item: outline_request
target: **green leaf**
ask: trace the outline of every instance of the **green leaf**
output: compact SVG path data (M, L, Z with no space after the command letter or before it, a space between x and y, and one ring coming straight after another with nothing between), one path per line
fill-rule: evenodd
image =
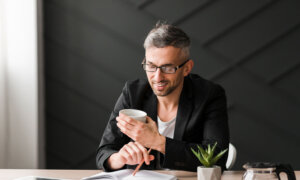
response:
M213 157L217 144L217 143L216 141L211 150L211 154L209 156L210 161Z
M201 164L206 167L209 167L209 163L204 160L202 160L200 159Z
M208 146L207 153L210 154L211 154L211 148L209 143Z
M215 150L217 145L217 143L216 141L212 149L212 153L214 153Z
M197 145L198 148L202 155L206 157L208 155L206 151L199 145Z
M198 151L197 153L192 147L191 149L195 156L199 159L202 158L200 156L200 152Z
M207 163L208 161L207 156L206 156L201 153L200 154L203 160Z
M212 159L212 163L214 164L226 153L228 149L226 149L222 151Z
M198 148L202 157L205 162L208 162L208 157L209 153L208 155L207 150L205 150L199 145L197 145Z

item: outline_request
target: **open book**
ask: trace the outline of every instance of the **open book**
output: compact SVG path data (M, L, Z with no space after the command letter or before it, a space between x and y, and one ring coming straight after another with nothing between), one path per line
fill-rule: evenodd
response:
M121 170L112 172L102 172L98 174L88 177L81 179L84 180L99 180L103 179L122 180L175 180L177 179L176 176L167 174L164 174L148 170L141 170L136 173L135 176L132 176L132 174L134 170L130 169L123 169L125 170Z

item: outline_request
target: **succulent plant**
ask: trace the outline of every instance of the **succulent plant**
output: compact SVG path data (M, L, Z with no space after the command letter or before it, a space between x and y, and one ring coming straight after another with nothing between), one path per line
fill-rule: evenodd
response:
M217 142L211 147L210 143L207 147L208 148L204 150L200 145L197 145L198 149L198 151L195 151L192 147L191 149L194 154L199 160L202 165L206 167L211 167L226 153L228 149L226 149L222 151L218 154L215 157L214 154L217 144Z

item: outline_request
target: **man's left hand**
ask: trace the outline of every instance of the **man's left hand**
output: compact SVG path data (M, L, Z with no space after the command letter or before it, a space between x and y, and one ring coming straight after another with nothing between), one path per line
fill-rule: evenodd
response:
M132 118L121 113L116 119L118 121L117 124L121 131L122 132L135 141L139 142L141 144L145 147L146 147L157 150L163 153L164 155L165 151L165 141L166 141L165 137L161 135L158 131L157 125L156 124L151 118L147 116L146 119L146 123L141 122Z

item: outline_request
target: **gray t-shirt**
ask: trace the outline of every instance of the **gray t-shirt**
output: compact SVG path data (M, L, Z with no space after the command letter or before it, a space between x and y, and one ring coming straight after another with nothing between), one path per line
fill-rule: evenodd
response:
M175 137L174 136L175 125L176 121L176 117L170 121L169 122L165 122L161 121L159 117L157 117L158 127L159 133L164 136L171 138Z

